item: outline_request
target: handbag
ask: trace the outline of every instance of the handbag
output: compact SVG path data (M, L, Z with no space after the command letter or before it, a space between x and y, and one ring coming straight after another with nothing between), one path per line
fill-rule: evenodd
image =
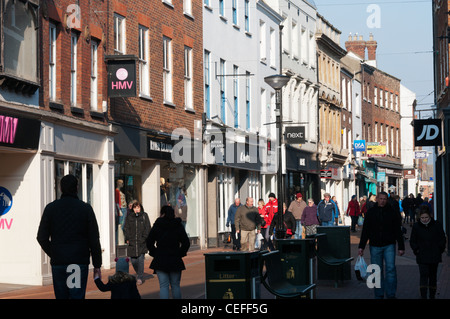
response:
M367 276L367 265L363 257L359 255L355 264L355 274L357 279L361 281L365 280L365 279Z

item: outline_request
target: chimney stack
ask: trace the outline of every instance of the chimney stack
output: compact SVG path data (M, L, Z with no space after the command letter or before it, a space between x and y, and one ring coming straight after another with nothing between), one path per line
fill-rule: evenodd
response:
M357 34L352 38L351 34L350 34L348 39L349 40L345 42L345 46L347 51L350 51L357 55L362 59L364 60L366 59L365 55L366 43L363 39L363 36L360 36L358 40L358 34Z
M370 40L366 42L366 44L368 55L368 60L376 60L376 56L377 42L373 39L373 35L371 34L370 33L369 39Z

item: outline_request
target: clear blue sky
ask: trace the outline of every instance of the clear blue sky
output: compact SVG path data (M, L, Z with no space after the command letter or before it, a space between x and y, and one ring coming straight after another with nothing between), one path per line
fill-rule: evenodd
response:
M434 103L432 40L432 17L431 0L406 0L388 1L384 0L374 1L352 0L314 0L318 13L331 23L342 32L340 44L344 49L349 33L363 35L364 40L368 40L371 32L378 44L377 51L377 67L382 70L400 79L402 84L415 93L419 109L429 109ZM422 117L432 115L422 112Z

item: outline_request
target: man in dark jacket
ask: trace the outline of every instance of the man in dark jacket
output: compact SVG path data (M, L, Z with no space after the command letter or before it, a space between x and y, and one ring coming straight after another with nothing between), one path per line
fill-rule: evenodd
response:
M397 277L395 263L395 251L396 241L398 244L398 253L401 257L405 251L405 247L401 229L401 216L398 210L388 204L388 196L386 192L380 192L377 196L377 204L368 211L365 217L359 245L359 255L363 256L364 250L368 240L370 243L371 264L375 264L379 266L381 270L381 286L374 289L376 299L383 299L386 292L387 298L395 298L397 285ZM385 273L383 270L383 262L385 265Z
M78 181L74 175L66 175L61 180L61 198L47 205L44 210L37 234L37 239L42 248L50 258L52 269L54 291L56 299L84 299L91 255L94 268L94 274L100 274L100 268L102 264L102 255L100 243L98 226L94 212L91 206L77 198Z

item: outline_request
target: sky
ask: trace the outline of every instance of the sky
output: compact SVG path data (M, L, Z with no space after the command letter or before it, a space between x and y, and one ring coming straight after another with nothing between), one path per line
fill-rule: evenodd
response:
M375 1L353 0L314 0L318 12L335 27L341 31L340 44L343 49L350 33L362 35L364 40L369 40L369 35L373 34L374 39L377 43L377 68L400 79L402 84L416 94L417 109L430 109L434 105L432 20L432 0L399 0L393 1L379 0ZM432 112L421 111L419 117L424 118L432 116Z

